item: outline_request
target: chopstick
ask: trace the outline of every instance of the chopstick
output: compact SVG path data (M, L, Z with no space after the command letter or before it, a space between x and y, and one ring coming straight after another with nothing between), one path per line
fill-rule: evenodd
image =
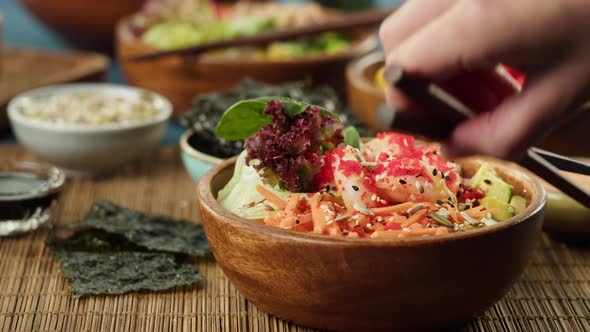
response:
M392 13L393 9L386 10L377 10L367 11L356 14L347 15L333 19L329 19L324 23L289 29L285 29L276 31L262 32L252 36L247 36L230 39L211 42L190 47L182 48L132 56L123 60L125 61L144 61L178 55L182 56L187 55L196 56L205 52L231 47L263 45L276 41L280 41L309 36L325 32L341 32L356 28L369 27L381 23L388 16Z
M451 132L457 124L474 116L475 112L460 101L426 78L409 75L398 66L389 65L384 72L384 79L409 97L416 103L422 106L429 116L436 118L436 122L445 130L436 130L434 137L422 127L411 124L408 116L403 113L414 113L412 112L398 112L395 116L393 125L402 129L413 131L418 128L420 134L439 139L443 138ZM586 207L590 209L590 193L571 181L568 177L563 175L559 170L563 170L586 175L590 175L590 165L553 153L532 146L526 152L520 164L528 169Z

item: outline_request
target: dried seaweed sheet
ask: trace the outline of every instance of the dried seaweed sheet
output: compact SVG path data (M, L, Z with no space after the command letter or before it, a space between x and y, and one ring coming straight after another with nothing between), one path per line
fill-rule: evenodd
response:
M122 236L105 232L100 230L87 229L77 232L68 239L55 241L50 244L56 255L62 263L61 273L70 280L70 286L76 297L93 294L119 294L131 291L148 290L156 291L163 290L179 286L190 285L202 279L191 264L180 261L174 254L159 252L150 252L128 241Z
M196 272L193 266L189 264L176 262L174 255L165 253L158 253L126 251L98 253L72 251L57 251L56 254L63 263L61 271L70 281L70 287L76 296L104 294L122 294L130 291L147 290L157 291L185 285L190 285L202 279Z
M149 215L136 211L118 206L110 202L100 201L95 204L87 215L76 225L83 226L88 226L123 236L132 243L152 250L200 256L210 253L203 226L186 221L173 219L165 216Z

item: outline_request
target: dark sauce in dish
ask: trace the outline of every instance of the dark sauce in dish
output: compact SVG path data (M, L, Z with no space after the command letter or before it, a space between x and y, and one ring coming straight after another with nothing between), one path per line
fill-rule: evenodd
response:
M65 181L65 177L62 171L53 166L29 162L9 162L0 167L0 237L25 232L35 229L49 219L51 210L56 204L61 189Z
M6 220L23 220L35 214L35 210L39 209L44 210L50 207L58 198L59 192L53 192L49 191L49 178L30 173L12 172L0 172L0 222Z

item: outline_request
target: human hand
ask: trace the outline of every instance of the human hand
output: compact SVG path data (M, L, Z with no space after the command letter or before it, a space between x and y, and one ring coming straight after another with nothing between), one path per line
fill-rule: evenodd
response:
M438 82L480 113L474 118L460 124L446 142L447 149L454 154L482 153L504 158L516 158L525 149L548 133L552 123L590 96L590 1L580 0L410 0L388 18L381 26L380 35L388 64L395 63L409 73L428 77ZM500 85L494 71L498 63L503 63L526 73L528 80L520 93L513 93ZM399 92L390 89L387 94L389 104L397 110L413 106Z

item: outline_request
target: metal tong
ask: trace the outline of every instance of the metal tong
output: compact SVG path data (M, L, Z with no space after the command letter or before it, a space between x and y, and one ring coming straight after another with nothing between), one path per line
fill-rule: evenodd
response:
M424 121L424 116L410 112L395 112L392 126L406 130L436 139L444 139L450 134L457 124L476 115L476 113L459 100L428 79L406 74L400 66L386 66L383 76L387 83L398 89L428 113L431 121ZM519 163L563 192L586 207L590 209L590 194L561 173L560 170L586 175L590 175L590 165L547 151L532 146L526 152Z

